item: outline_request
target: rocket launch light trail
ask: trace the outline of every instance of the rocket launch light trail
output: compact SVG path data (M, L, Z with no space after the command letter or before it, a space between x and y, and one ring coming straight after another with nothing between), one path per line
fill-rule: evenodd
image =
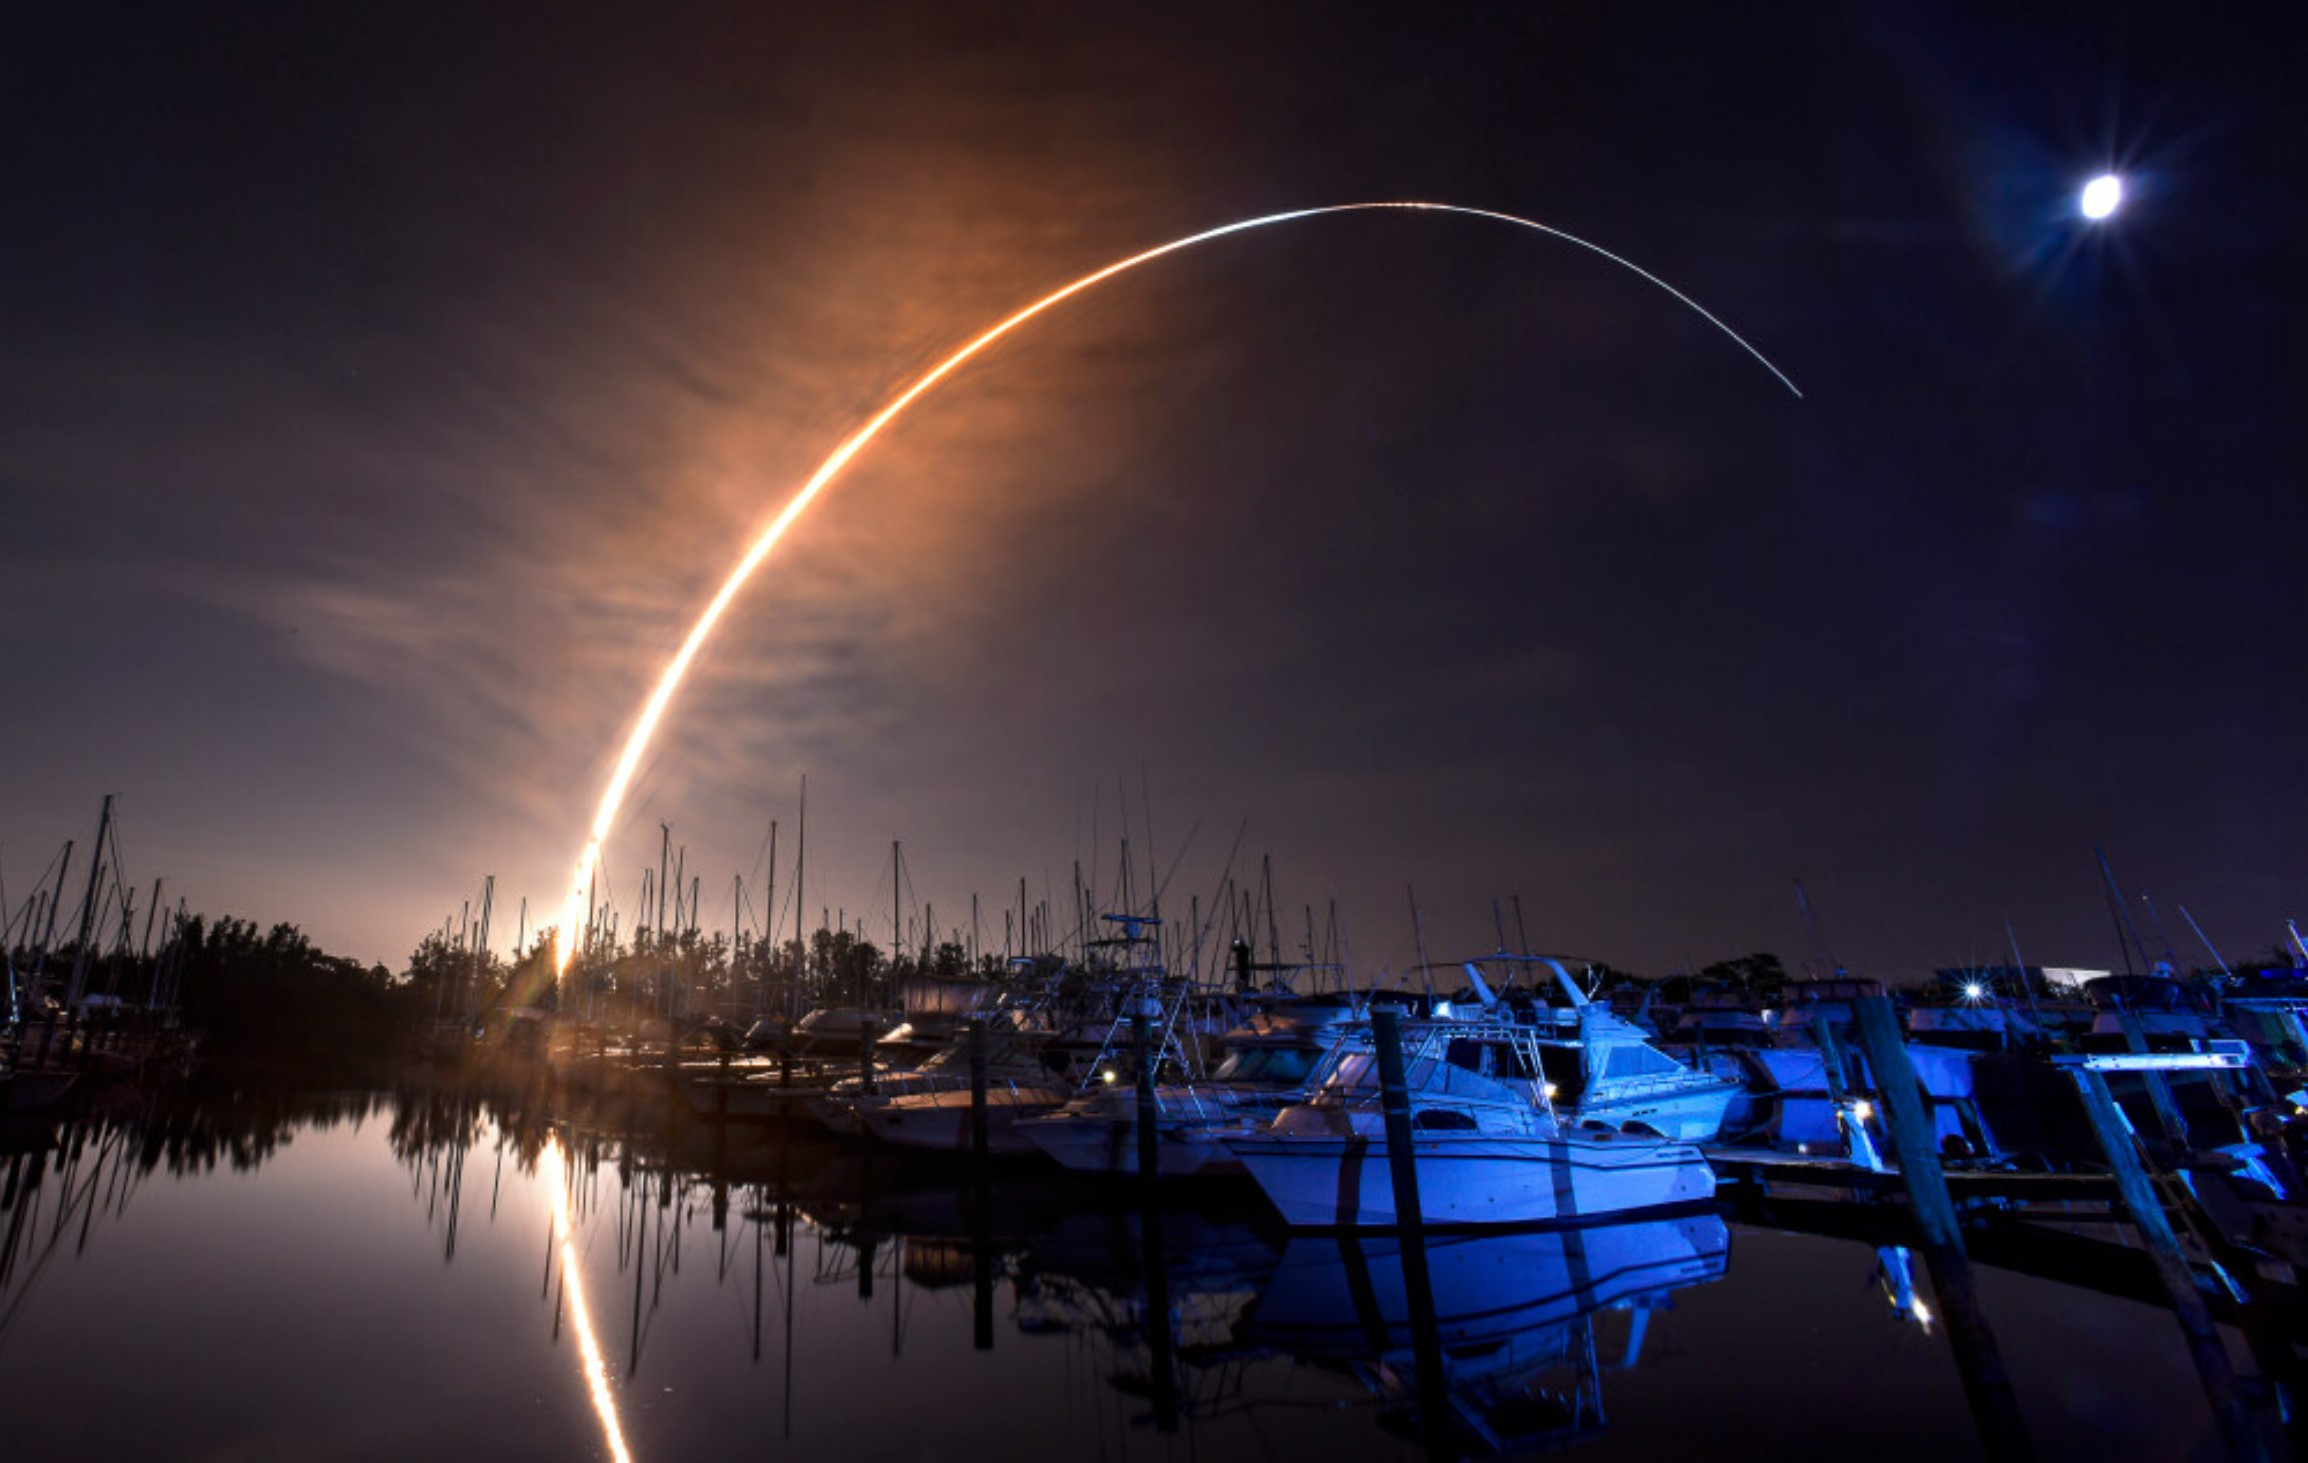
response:
M1502 212L1444 203L1395 201L1336 204L1245 219L1153 247L1087 274L1014 313L961 347L912 383L832 452L753 542L700 615L642 707L605 788L580 857L559 928L555 969L564 973L580 941L567 933L580 930L587 913L589 883L637 769L686 673L734 599L790 527L852 460L889 424L917 400L990 345L1062 302L1136 267L1207 242L1269 226L1329 215L1382 211L1432 212L1488 219L1545 234L1595 254L1641 277L1696 313L1737 344L1798 398L1802 393L1784 373L1720 319L1665 280L1608 249L1551 226Z
M549 1192L555 1243L578 1344L583 1377L613 1463L631 1463L606 1365L594 1327L582 1271L574 1245L574 1226L569 1191L569 1172L558 1135L548 1139L540 1156L540 1180Z

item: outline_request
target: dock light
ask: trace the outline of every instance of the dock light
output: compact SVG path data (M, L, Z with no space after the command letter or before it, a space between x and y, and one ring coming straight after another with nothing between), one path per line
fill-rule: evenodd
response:
M2121 177L2109 172L2093 178L2083 188L2079 196L2079 210L2085 219L2095 222L2107 220L2118 211L2124 199L2124 187Z
M1976 1003L1982 1000L1986 994L1984 985L1974 980L1963 987L1963 996L1968 1001Z
M1100 1077L1102 1082L1108 1085L1112 1085L1118 1080L1116 1071L1111 1068L1101 1070Z
M1550 1082L1543 1085L1542 1094L1545 1099L1551 1102L1557 1094L1558 1089L1555 1083Z
M1871 1103L1864 1099L1854 1101L1851 1110L1854 1119L1861 1122L1868 1121L1874 1115Z
M1932 1323L1933 1316L1921 1296L1916 1296L1911 1303L1912 1314L1917 1322L1927 1327Z

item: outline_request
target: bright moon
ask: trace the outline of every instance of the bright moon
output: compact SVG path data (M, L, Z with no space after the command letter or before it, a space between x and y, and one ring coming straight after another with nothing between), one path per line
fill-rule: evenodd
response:
M2115 174L2103 174L2087 183L2081 192L2080 209L2086 218L2097 221L2107 219L2116 212L2123 199L2123 183Z

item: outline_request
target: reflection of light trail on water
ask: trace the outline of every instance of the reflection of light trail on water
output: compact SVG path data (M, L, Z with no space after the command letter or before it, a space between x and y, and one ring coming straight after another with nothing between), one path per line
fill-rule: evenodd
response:
M568 1176L558 1137L547 1139L540 1158L541 1178L548 1188L559 1260L590 1397L614 1463L631 1463L604 1360L594 1329L583 1276L573 1244L573 1229Z
M1802 395L1785 374L1721 320L1663 279L1605 248L1551 226L1507 213L1449 204L1397 201L1341 204L1292 211L1243 220L1151 248L1079 278L997 323L924 374L836 448L755 540L702 613L643 706L602 795L558 927L557 970L565 971L580 941L570 933L580 930L588 914L589 885L601 852L644 753L688 669L733 599L787 530L825 488L880 431L922 395L991 344L1061 302L1134 267L1199 244L1262 227L1326 215L1384 210L1446 213L1493 220L1543 233L1591 252L1631 272L1691 309L1746 351L1795 395Z

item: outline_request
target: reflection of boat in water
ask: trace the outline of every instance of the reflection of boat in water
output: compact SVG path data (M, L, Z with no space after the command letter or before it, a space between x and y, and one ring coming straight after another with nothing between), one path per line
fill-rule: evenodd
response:
M1722 1220L1709 1214L1574 1229L1428 1236L1423 1244L1432 1306L1417 1305L1396 1237L1294 1237L1235 1335L1237 1345L1283 1352L1304 1361L1348 1371L1379 1397L1389 1424L1435 1436L1438 1429L1459 1447L1488 1452L1545 1447L1598 1430L1605 1424L1592 1316L1605 1308L1633 1314L1622 1367L1636 1363L1649 1313L1666 1305L1672 1291L1721 1278L1727 1267L1730 1236ZM1421 1414L1421 1395L1447 1411L1440 1417ZM1430 1312L1432 1336L1420 1336Z

